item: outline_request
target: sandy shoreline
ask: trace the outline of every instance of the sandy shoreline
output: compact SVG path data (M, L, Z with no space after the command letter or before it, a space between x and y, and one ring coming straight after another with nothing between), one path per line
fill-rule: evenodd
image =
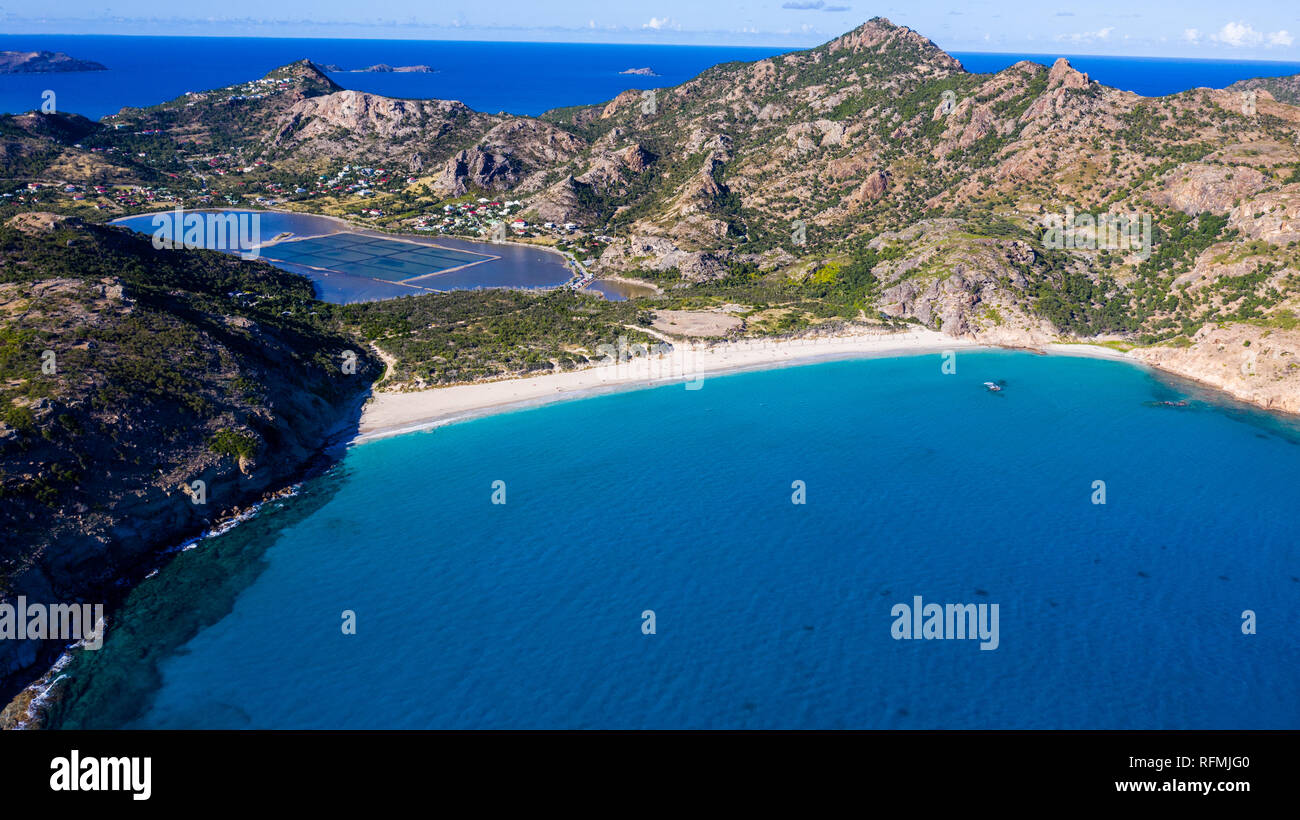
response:
M1013 347L958 339L926 328L899 332L863 332L827 337L771 340L763 339L724 343L693 349L680 344L672 354L634 358L630 363L603 365L576 371L453 386L402 393L379 393L365 406L353 444L432 428L473 418L601 394L680 382L688 389L703 389L708 377L737 372L781 368L834 360L936 354L946 351L1002 349L1124 361L1140 367L1150 365L1121 352L1099 345L1053 343L1038 347Z
M365 406L353 444L492 414L617 391L681 382L685 389L707 389L707 377L742 371L770 369L841 359L936 354L951 350L992 349L996 346L958 339L925 328L898 332L863 332L830 337L772 340L744 340L695 349L679 344L671 354L634 357L632 361L554 374L429 389L404 393L379 393ZM1118 351L1091 345L1047 345L1052 354L1133 360Z

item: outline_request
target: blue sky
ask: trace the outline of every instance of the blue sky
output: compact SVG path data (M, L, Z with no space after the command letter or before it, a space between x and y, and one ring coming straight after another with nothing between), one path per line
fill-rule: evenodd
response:
M1300 60L1300 0L1184 0L1141 3L1130 0L1095 0L1066 7L1028 0L865 2L858 0L643 0L634 3L611 0L363 0L223 0L218 5L160 4L153 0L60 0L41 9L31 3L0 5L0 31L11 33L230 34L274 36L344 37L801 46L818 44L877 15L918 30L949 51L990 51Z

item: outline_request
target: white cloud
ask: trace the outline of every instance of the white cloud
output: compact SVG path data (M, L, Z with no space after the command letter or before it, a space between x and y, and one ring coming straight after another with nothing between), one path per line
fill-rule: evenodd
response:
M1057 35L1055 39L1059 41L1075 43L1088 43L1096 40L1107 41L1115 29L1112 25L1093 32L1086 32Z
M669 29L676 30L681 30L680 24L668 17L662 18L652 17L649 22L642 25L642 29L661 30Z
M1257 31L1249 24L1241 22L1229 22L1223 26L1217 34L1212 35L1212 39L1234 47L1238 47L1258 45L1263 39L1263 34Z
M1267 33L1256 30L1251 24L1239 21L1226 23L1216 34L1211 35L1210 39L1218 43L1237 48L1244 47L1256 47L1264 44L1270 47L1280 46L1285 47L1294 44L1294 37L1285 30Z
M1187 41L1193 44L1199 44L1201 35L1200 29L1192 28L1186 28L1183 33L1183 38Z

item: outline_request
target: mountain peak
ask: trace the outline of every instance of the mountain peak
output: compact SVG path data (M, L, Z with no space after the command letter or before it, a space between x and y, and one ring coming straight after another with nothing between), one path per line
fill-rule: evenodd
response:
M1061 57L1056 60L1051 69L1048 78L1048 90L1060 87L1071 88L1087 88L1092 82L1087 74L1074 69L1066 58Z
M930 64L937 69L956 71L963 70L959 62L941 49L929 39L908 27L896 25L884 17L874 17L849 32L828 42L824 47L831 53L846 51L853 53L892 51L910 57L913 62Z
M309 89L321 93L332 93L344 89L332 80L314 63L309 59L304 58L277 68L266 74L263 79L270 80L292 79L300 82Z

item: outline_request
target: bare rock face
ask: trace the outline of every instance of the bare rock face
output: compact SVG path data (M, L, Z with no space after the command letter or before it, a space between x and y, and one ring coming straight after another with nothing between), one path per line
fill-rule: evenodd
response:
M1257 195L1233 208L1229 216L1229 226L1239 230L1244 236L1265 241L1278 246L1284 246L1292 242L1300 241L1300 184L1291 184L1280 190Z
M1071 66L1066 58L1057 58L1050 71L1048 78L1048 91L1060 88L1070 88L1079 89L1086 88L1090 85L1091 81L1088 75L1079 71Z
M514 118L497 124L471 148L460 151L446 162L431 186L434 192L444 196L460 196L472 190L505 191L513 189L536 170L568 162L587 146L585 141L548 123L536 120Z
M963 149L968 148L976 142L994 131L997 123L991 106L986 104L974 107L971 116L958 141L958 147Z
M608 119L628 108L641 105L643 94L642 90L630 89L619 94L605 106L600 115L600 120Z
M460 116L469 116L472 112L460 102L437 100L400 100L357 91L346 90L331 94L303 99L290 108L275 138L275 145L288 140L298 143L329 136L334 128L389 139L421 134L432 121L448 120Z
M589 185L601 193L624 195L627 191L627 184L630 179L645 172L656 159L655 155L639 144L633 144L616 151L603 150L591 153L588 169L575 178L579 183Z
M683 216L709 208L722 196L726 193L726 189L715 177L725 163L725 157L715 152L707 157L698 171L686 182L678 198L676 210L678 215Z
M602 193L612 193L620 195L626 191L624 172L626 165L617 157L608 153L600 153L592 156L588 168L580 175L576 179L591 186Z
M676 268L685 280L694 282L705 281L723 276L726 272L726 266L718 255L706 252L690 252L682 250L668 238L650 236L634 236L627 240L620 240L609 245L598 259L596 266L602 270L621 271L643 270L666 271Z
M1016 129L1016 123L1010 120L1000 121L996 116L997 106L1010 103L1042 72L1043 68L1025 60L992 77L977 90L974 95L957 100L951 111L946 111L942 102L930 113L931 120L945 120L945 132L929 153L937 160L942 160L954 151L968 148L990 134L1010 134Z
M959 220L923 220L904 230L883 234L869 244L878 250L904 243L910 251L903 257L878 264L873 271L883 286L877 305L884 314L901 318L912 318L933 329L952 335L998 344L1031 345L1053 341L1057 334L1048 322L1026 313L1022 300L1006 287L1022 288L1028 283L1015 265L1032 261L1034 252L1025 242L1016 240L967 237Z
M1037 257L1036 253L1031 246L1026 242L1017 240L1009 243L1007 250L1008 257L1013 264L1020 264L1029 265L1034 263Z
M580 182L570 174L546 189L528 203L540 220L556 222L582 221L587 215L582 208L579 190L584 183Z
M460 152L447 161L439 175L435 178L430 187L435 193L445 196L461 196L473 189L488 191L508 190L520 181L521 175L518 168L513 164L508 156L488 152L478 146Z
M16 215L7 220L5 224L26 234L33 235L50 232L61 226L78 227L85 225L83 221L76 217L62 215L46 212L28 212Z
M514 118L498 124L484 135L479 144L499 152L513 156L526 165L537 166L568 162L588 146L586 141L549 123L534 119Z
M316 163L322 159L355 163L362 161L380 167L405 168L416 174L425 171L427 156L447 157L446 144L468 139L489 126L495 118L472 111L459 102L438 100L400 100L354 91L339 91L334 93L306 97L291 105L275 122L265 155L273 162L290 166Z
M639 144L633 144L615 154L626 168L632 172L638 174L645 172L657 158L651 151Z
M968 338L995 344L1031 345L1051 342L1058 336L1048 323L1025 314L1008 294L1000 293L997 282L984 270L957 264L948 276L940 278L920 278L903 280L882 292L881 309L885 314L903 318L914 318L926 326L958 338Z
M1157 204L1174 208L1192 216L1207 211L1218 214L1224 214L1233 209L1239 200L1252 197L1267 185L1267 178L1257 169L1240 166L1219 166L1197 163L1181 166L1173 170L1164 178L1162 187L1151 196Z
M789 157L795 157L812 152L816 148L817 142L811 135L812 127L807 123L799 123L787 128L786 137L792 145L785 154Z
M1022 136L1029 137L1044 132L1075 132L1088 130L1090 124L1114 127L1115 121L1108 116L1114 95L1123 93L1107 89L1090 80L1089 76L1075 69L1063 58L1059 58L1048 73L1046 91L1030 104L1018 121L1023 125Z
M784 248L778 247L765 251L760 254L741 254L737 256L737 261L754 263L763 271L776 270L791 265L797 261L796 257Z
M881 198L889 188L891 173L887 170L878 170L868 176L845 200L845 205L851 208L857 208Z
M822 175L826 179L837 182L859 178L866 174L872 166L875 157L869 154L861 153L854 153L828 162L823 166Z
M1256 403L1266 408L1296 413L1300 411L1300 331L1271 329L1245 324L1234 324L1226 327L1207 325L1194 335L1189 346L1182 347L1168 346L1145 348L1132 351L1131 356L1175 373L1213 385L1243 400Z
M795 156L808 153L820 148L828 148L843 145L846 141L848 129L843 123L822 119L809 122L800 122L786 127L785 136L792 146L786 151L787 156Z
M728 235L730 228L724 212L724 202L731 191L721 180L724 169L732 157L732 140L727 135L698 133L694 137L701 148L710 150L697 170L678 187L659 216L636 223L634 230L638 233L648 235L666 235L679 245L709 248L717 245Z

